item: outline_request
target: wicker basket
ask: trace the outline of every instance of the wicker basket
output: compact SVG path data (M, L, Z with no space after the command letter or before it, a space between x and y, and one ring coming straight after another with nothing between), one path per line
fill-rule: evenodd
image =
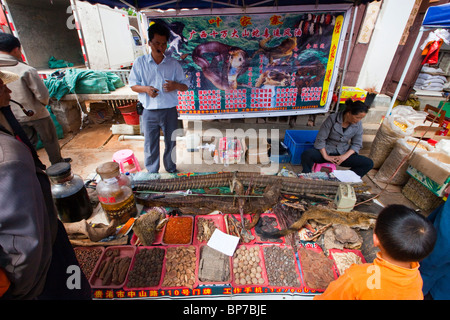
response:
M439 197L437 196L413 177L410 177L408 181L402 189L402 194L408 199L421 209L425 211L431 210L436 208L444 201Z

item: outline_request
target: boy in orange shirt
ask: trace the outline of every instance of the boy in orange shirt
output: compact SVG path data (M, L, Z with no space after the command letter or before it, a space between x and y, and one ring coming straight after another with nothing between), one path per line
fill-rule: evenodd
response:
M430 254L435 244L437 235L434 226L424 217L408 207L401 205L390 205L382 210L378 216L373 235L374 245L380 249L375 260L371 263L359 265L354 264L350 267L337 279L330 284L323 294L315 296L314 300L423 300L422 286L423 282L418 267L420 261Z

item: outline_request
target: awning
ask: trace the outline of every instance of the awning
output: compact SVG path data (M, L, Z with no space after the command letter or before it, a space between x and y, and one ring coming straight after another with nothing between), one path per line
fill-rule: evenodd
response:
M428 8L422 24L424 27L437 28L450 28L450 4L443 4L445 5L436 6Z
M339 4L345 3L347 4L352 3L356 4L372 2L374 0L293 0L213 0L80 0L96 4L102 4L114 7L125 8L129 7L139 11L146 9L159 9L163 10L172 9L189 9L196 8L200 9L217 8L240 8L253 7L276 6L310 5Z

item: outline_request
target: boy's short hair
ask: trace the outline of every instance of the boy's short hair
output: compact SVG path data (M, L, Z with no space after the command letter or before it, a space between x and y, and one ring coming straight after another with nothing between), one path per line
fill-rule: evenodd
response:
M379 214L374 228L374 232L386 252L394 259L405 262L417 262L422 260L432 252L437 238L437 233L431 222L414 210L403 205L391 205L383 209Z
M0 32L0 51L6 52L10 52L14 50L16 48L20 48L21 44L18 38L17 38L11 34Z
M170 37L170 30L165 26L161 24L156 22L152 22L149 27L148 30L148 37L150 42L153 38L155 34L161 35L166 37L167 41L169 41Z

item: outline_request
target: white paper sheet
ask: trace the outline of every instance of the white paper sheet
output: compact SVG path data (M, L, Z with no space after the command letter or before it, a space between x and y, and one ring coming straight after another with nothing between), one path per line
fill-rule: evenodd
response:
M239 237L233 236L225 233L216 228L207 244L209 246L214 249L219 251L229 256L232 256L237 246L239 241Z
M335 177L342 182L355 183L362 182L362 179L356 173L351 170L335 170L332 172Z

